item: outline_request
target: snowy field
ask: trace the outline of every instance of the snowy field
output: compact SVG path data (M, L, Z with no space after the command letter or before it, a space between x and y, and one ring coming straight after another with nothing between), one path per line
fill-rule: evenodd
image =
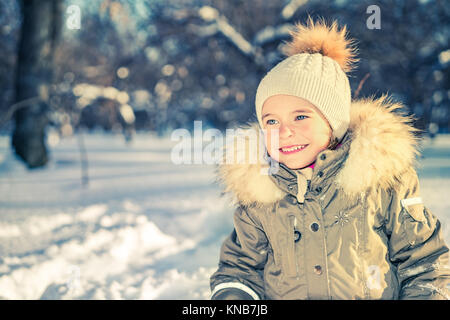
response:
M0 298L7 299L209 299L209 276L216 270L220 245L231 230L233 209L229 204L229 199L220 195L220 187L214 184L214 167L210 165L176 165L171 163L170 152L176 142L148 134L138 134L128 146L121 135L93 133L84 135L88 158L89 186L82 186L80 158L76 136L59 141L50 135L51 160L47 168L30 171L10 152L9 137L0 136ZM450 188L450 136L439 136L432 144L427 140L424 144L424 158L418 171L424 202L443 222L446 241L450 244L450 205L448 199Z

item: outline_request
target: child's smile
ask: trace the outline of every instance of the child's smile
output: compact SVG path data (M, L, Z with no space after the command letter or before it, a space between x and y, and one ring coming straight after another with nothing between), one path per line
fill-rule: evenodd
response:
M268 152L272 158L292 169L299 169L307 166L314 162L317 156L321 151L326 149L329 144L332 131L327 121L322 114L313 104L306 100L295 96L281 94L272 96L265 101L262 110L262 122L266 131L266 144ZM278 142L276 136L278 133Z
M306 148L309 145L298 145L294 146L287 146L279 148L279 151L283 154L290 154L294 153L299 152Z

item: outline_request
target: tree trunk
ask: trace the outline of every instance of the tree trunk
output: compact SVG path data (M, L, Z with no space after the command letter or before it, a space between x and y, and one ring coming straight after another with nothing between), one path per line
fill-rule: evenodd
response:
M29 168L34 168L44 166L48 160L45 142L45 129L48 123L47 115L49 90L53 73L53 53L62 23L62 4L60 0L23 0L20 4L23 19L19 47L17 65L15 102L18 103L25 100L30 99L30 103L15 111L14 116L15 126L12 137L12 146L19 157L26 163ZM31 99L36 97L40 99Z

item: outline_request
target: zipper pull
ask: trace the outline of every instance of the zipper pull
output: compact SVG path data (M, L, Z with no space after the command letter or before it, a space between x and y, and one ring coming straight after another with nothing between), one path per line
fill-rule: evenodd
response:
M301 234L299 230L298 232L297 225L297 219L298 218L294 217L294 242L298 242L301 238Z

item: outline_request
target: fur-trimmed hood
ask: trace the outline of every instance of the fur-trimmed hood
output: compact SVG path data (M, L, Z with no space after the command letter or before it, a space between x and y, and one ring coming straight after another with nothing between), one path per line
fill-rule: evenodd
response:
M385 95L377 99L369 98L354 100L351 105L350 116L350 121L347 138L351 140L346 142L346 158L337 172L334 183L349 196L353 196L371 188L379 188L386 189L393 188L401 179L406 170L416 167L416 157L420 154L419 147L419 139L415 134L419 129L414 128L411 123L414 118L394 110L401 110L404 106L397 102L393 102ZM218 167L217 178L225 186L225 192L231 192L236 202L245 205L268 205L282 199L287 194L266 174L261 173L268 167L267 163L253 163L223 164ZM247 129L254 129L259 128L257 123L248 125ZM313 176L317 173L314 169Z

